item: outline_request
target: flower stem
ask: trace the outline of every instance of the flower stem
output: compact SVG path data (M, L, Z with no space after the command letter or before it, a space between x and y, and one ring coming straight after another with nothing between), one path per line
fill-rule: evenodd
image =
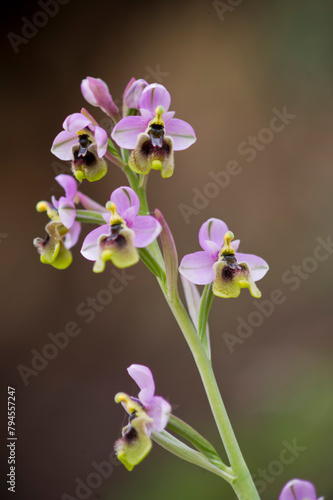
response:
M198 325L198 332L199 338L203 345L206 353L210 360L211 359L210 348L210 342L209 335L207 327L208 318L210 310L214 296L212 290L212 283L205 286L201 299L199 308Z
M153 431L151 436L154 441L171 453L182 459L207 470L221 477L231 484L235 477L229 472L221 469L213 464L199 452L194 450L176 438L166 431L159 432Z
M217 426L233 471L236 476L232 484L234 490L239 500L259 500L259 496L256 489L249 471L243 457L230 422L220 394L210 360L208 358L191 321L178 295L172 301L166 297L169 306L189 346L201 376L215 421Z

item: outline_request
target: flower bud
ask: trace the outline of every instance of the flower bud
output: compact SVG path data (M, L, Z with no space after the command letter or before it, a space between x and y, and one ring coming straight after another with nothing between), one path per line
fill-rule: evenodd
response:
M112 98L109 92L107 84L102 80L98 78L88 77L81 81L81 91L84 97L88 103L95 107L99 107L116 122L119 120L119 111Z

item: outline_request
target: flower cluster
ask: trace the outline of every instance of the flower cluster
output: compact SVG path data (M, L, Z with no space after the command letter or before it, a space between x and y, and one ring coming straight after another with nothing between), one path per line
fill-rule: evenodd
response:
M267 262L256 255L238 252L240 242L221 219L209 218L199 229L199 242L202 250L184 256L178 269L177 251L171 232L159 210L155 211L156 218L150 214L146 198L147 175L153 170L160 170L162 178L168 178L174 174L174 152L189 148L196 140L195 132L189 123L174 117L175 111L169 111L172 97L164 86L156 83L148 84L145 80L132 78L124 89L121 112L115 103L105 82L97 78L88 77L81 82L81 92L88 103L104 112L112 121L113 127L110 137L91 114L84 108L67 116L63 123L63 129L54 139L51 150L60 160L71 161L73 176L62 174L55 179L65 193L57 199L54 195L50 200L37 203L37 212L46 212L49 219L45 227L46 238L34 238L41 262L59 269L66 269L72 262L71 248L78 242L83 222L97 225L84 238L80 252L86 259L93 262L93 272L104 272L107 260L119 268L125 268L136 264L141 259L156 276L173 312L179 307L178 323L183 327L189 324L190 344L197 347L197 364L203 363L201 376L211 377L209 335L207 320L213 295L222 298L237 298L242 288L247 288L256 299L262 296L255 282L263 278L269 269ZM231 483L237 479L231 467L225 466L214 448L193 429L171 415L171 406L164 398L155 395L155 384L151 371L146 366L134 364L127 371L140 388L137 398L121 392L116 395L115 401L123 405L129 415L129 422L122 430L122 437L114 444L118 459L130 470L148 454L152 446L152 438L161 440L181 457L221 475ZM101 180L108 171L108 161L122 169L131 186L120 186L113 190L109 199L104 206L82 193L80 183L85 179L90 182ZM295 479L286 484L278 500L317 500L314 486L308 482ZM198 451L193 450L164 431L171 417L169 429L181 428L179 434L189 440ZM178 270L182 276L189 315L182 309L177 288ZM206 388L211 385L212 394L206 393L217 401L214 384L209 380ZM206 285L201 297L196 285ZM160 235L164 256L156 240Z

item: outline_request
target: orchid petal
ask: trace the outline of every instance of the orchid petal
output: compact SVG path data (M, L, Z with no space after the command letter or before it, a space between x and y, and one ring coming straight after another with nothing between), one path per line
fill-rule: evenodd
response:
M112 138L120 147L128 149L134 149L136 145L138 135L146 131L146 125L143 120L141 116L128 116L119 121L113 129L111 136Z
M315 500L317 499L314 485L310 482L297 479L288 482L284 487L279 497L279 500Z
M59 214L60 219L64 226L69 229L73 224L75 220L76 213L75 206L74 202L62 196L59 200L59 204L58 208Z
M97 146L97 150L99 158L102 158L105 154L107 149L108 141L108 135L106 131L102 128L98 126L94 126L94 133L95 141Z
M126 221L130 223L137 214L139 210L140 206L140 202L138 197L134 190L126 186L122 186L113 191L111 195L110 200L116 205L118 212ZM134 210L129 210L130 208L134 208Z
M92 261L96 261L98 257L99 248L98 247L98 240L101 235L109 235L109 226L108 224L96 228L87 235L83 242L81 250L81 254L88 260Z
M164 86L156 83L153 84L149 85L143 90L140 101L140 111L142 107L143 108L148 110L155 115L156 106L162 105L166 113L169 109L171 101L171 97L169 93Z
M213 267L215 260L205 251L201 251L186 255L185 255L182 260L179 268L179 272L191 282L200 285L205 285L210 283L214 281L214 276Z
M80 235L81 229L81 223L76 221L73 224L69 230L69 232L65 235L64 242L65 247L68 249L72 248L78 241Z
M238 239L239 240L235 240L231 241L231 246L235 251L236 253L238 249L240 244L240 240Z
M174 111L170 111L163 113L162 118L164 122L164 123L166 126L168 122L174 117L175 113Z
M148 416L153 419L153 423L152 428L158 432L162 432L167 425L170 415L172 409L170 403L160 396L154 396L147 412Z
M90 119L85 116L81 113L75 113L68 116L63 123L63 128L68 132L76 133L88 126L92 124L91 123Z
M205 250L205 244L206 240L210 240L217 244L220 250L223 246L224 240L224 236L228 230L228 226L221 220L214 218L209 218L201 227L199 233L199 242L201 247Z
M99 78L88 77L82 81L81 86L81 90L84 98L92 105L100 108L107 114L112 117L117 116L118 114L118 109L113 100L111 96L107 85L104 81Z
M134 81L127 91L125 88L125 92L124 95L128 108L137 109L139 109L140 100L143 90L149 85L146 81L142 79L139 79Z
M148 110L141 108L140 113L141 113L142 119L146 126L148 126L149 122L153 119L155 115Z
M142 248L147 246L151 244L158 236L161 232L162 228L161 224L152 216L148 215L149 216L138 216L134 219L133 224L129 227L135 232L134 245L138 248Z
M221 249L214 241L208 240L204 240L201 245L204 250L215 260L217 260L219 253Z
M72 176L64 174L59 175L54 178L65 191L65 197L70 200L74 200L77 193L77 183L75 179Z
M236 256L238 263L245 262L247 263L251 272L252 277L255 282L263 278L269 269L267 262L262 258L252 254L238 253L237 251Z
M194 130L191 125L184 121L176 118L172 118L166 123L165 127L165 131L166 135L172 137L173 141L174 150L177 151L186 149L192 145L196 140L196 136Z
M155 390L155 385L152 373L148 367L141 365L136 364L132 364L127 370L129 374L139 387L140 391L138 397L140 401L143 405L148 407L151 403L154 396Z
M76 133L65 131L61 131L56 137L53 142L51 150L52 153L61 160L72 160L73 156L72 155L72 147L78 143L78 137Z

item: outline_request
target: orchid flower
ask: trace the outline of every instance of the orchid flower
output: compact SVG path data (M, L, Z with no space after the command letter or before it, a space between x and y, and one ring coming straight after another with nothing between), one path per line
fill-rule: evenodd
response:
M74 224L76 212L75 205L80 202L86 210L92 210L100 212L106 212L106 208L101 205L79 191L78 188L77 183L73 177L65 174L59 174L55 179L65 191L65 196L61 196L58 201L53 195L52 198L52 204L58 211L59 217L64 226L69 229Z
M303 480L295 479L288 482L284 487L279 497L279 500L324 500L324 496L317 499L316 491L314 485L310 482Z
M77 242L81 231L81 226L79 222L74 222L70 229L65 228L60 220L51 220L45 227L47 235L45 239L39 238L35 238L33 242L39 253L41 262L45 264L49 264L58 269L66 269L72 262L72 255L69 249L73 247Z
M137 398L132 397L124 393L118 393L115 397L115 401L122 404L130 416L130 422L123 430L123 437L115 443L115 448L118 459L130 470L142 460L149 452L152 446L150 438L152 430L158 432L162 432L165 428L168 422L171 412L171 406L165 399L160 396L155 396L155 385L152 373L148 367L142 365L134 364L127 369L129 374L139 387L140 391Z
M162 228L158 221L152 216L148 215L144 216L138 215L140 204L138 196L131 188L126 186L116 189L111 195L110 200L106 206L110 213L104 213L103 218L107 224L100 226L87 235L83 243L81 251L82 255L88 260L95 261L94 272L100 272L104 271L106 261L110 260L118 267L122 268L131 266L138 262L139 258L137 248L142 248L151 244L161 232Z
M202 225L199 232L199 242L203 250L187 255L182 259L179 270L182 275L193 283L200 285L205 285L213 282L213 293L217 296L226 298L239 296L241 288L249 288L251 293L254 297L259 298L261 294L255 283L265 275L269 268L268 264L261 258L251 254L238 253L239 240L232 242L234 236L225 223L219 219L211 218Z
M129 166L135 173L148 174L151 169L161 170L162 178L170 177L174 171L173 151L184 150L191 146L196 140L195 132L187 122L179 119L173 118L175 113L169 110L171 99L170 95L164 86L155 83L145 87L141 95L139 103L140 116L127 116L118 122L111 134L114 141L122 148L133 150L129 160Z
M77 180L81 182L85 178L89 181L95 181L100 179L106 174L107 170L106 162L103 158L107 150L108 139L106 131L102 128L91 118L82 113L75 113L68 116L63 123L64 130L57 135L52 145L51 152L61 160L72 160L72 166L73 172Z
M88 103L95 107L99 107L109 116L116 122L119 120L119 111L112 98L109 91L107 84L102 80L98 78L88 77L81 81L81 91L84 97Z

